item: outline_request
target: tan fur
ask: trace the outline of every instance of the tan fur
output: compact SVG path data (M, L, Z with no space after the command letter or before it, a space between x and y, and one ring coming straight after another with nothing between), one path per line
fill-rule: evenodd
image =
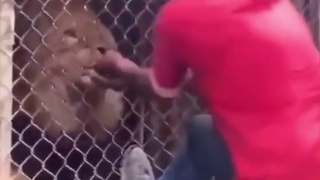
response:
M10 180L29 180L29 178L24 175L20 173L16 173L16 171L12 177L10 177Z
M32 51L38 48L40 48L34 53L39 54L39 57L51 55L46 51L54 51L61 48L65 31L69 29L74 29L77 37L80 37L80 41L85 42L86 45L90 47L102 45L109 49L118 49L110 31L102 25L92 12L88 8L84 0L74 0L68 1L68 5L59 0L52 0L47 3L42 3L38 1L27 1L22 10L28 18L32 20L33 24L26 23L25 18L18 18L17 22L18 34L25 35L23 44ZM26 30L26 24L33 27L29 33L22 32L18 33L20 28Z
M85 8L85 3L81 0L71 0L66 7L58 0L49 1L44 8L52 18L43 13L39 15L40 6L38 1L27 1L27 3L24 7L24 11L30 18L34 18L34 27L36 27L38 32L32 31L26 35L21 43L28 49L32 51L33 56L19 56L15 61L31 61L36 59L37 63L30 63L28 69L24 74L25 78L31 82L31 92L24 100L21 107L34 119L35 124L47 130L48 134L55 138L59 137L63 131L72 134L81 132L84 123L89 123L93 121L102 123L110 130L114 130L117 126L119 122L119 116L122 112L122 101L113 102L111 95L106 95L106 91L101 89L86 85L81 78L84 70L83 67L91 67L102 55L98 48L111 49L117 49L115 41L110 31L101 24L95 17L91 11ZM99 139L103 139L103 130L102 126L92 125L91 127ZM25 22L18 20L18 28L24 28ZM37 33L44 34L42 39ZM110 92L120 95L122 93L114 92ZM43 70L36 64L39 63ZM121 106L117 108L112 105ZM22 91L18 90L17 95ZM78 88L74 83L78 83Z

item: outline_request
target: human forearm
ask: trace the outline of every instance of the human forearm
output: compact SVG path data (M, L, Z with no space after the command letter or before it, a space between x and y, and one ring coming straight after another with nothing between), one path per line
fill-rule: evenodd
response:
M177 94L176 90L168 88L163 88L159 86L151 68L142 68L137 65L131 61L127 59L122 56L117 52L113 51L109 51L105 56L104 60L98 62L94 67L95 71L90 73L91 78L95 81L95 84L101 87L106 88L112 88L125 87L130 89L130 91L147 98L160 96L171 97L175 97L172 95L165 95L168 94ZM186 79L182 83L181 85L185 85L190 78L190 73L187 73Z
M134 92L139 95L146 98L152 98L159 97L155 92L152 85L150 78L150 73L151 69L149 68L143 68L137 67L133 69L132 69L129 71L123 71L122 78L125 79L127 87L131 90L130 91Z

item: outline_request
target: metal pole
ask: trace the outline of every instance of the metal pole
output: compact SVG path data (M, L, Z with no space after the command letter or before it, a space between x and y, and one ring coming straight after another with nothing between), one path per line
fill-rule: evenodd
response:
M11 0L0 0L0 147L0 180L10 179L11 173L11 147L12 113L12 105L13 101L11 93L12 85L12 58L13 54L14 34L14 23L15 19L14 6L14 2Z

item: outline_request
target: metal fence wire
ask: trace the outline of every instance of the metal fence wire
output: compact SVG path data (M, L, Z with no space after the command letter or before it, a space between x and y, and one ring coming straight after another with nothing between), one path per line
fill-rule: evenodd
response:
M61 180L108 180L119 179L119 164L121 160L123 151L130 145L136 143L142 146L147 153L154 169L156 177L160 176L171 161L172 152L179 143L183 133L180 127L181 121L192 114L199 112L201 108L194 95L185 94L170 105L159 102L146 103L128 90L120 91L102 91L98 89L83 87L75 82L83 71L82 66L89 64L88 59L93 60L97 59L105 49L118 49L124 56L129 58L141 65L146 65L152 52L152 25L159 10L166 0L10 0L0 0L0 144L0 179L7 179L10 174L14 179L21 180L27 179L44 180L56 179ZM315 43L319 44L319 27L320 13L318 0L293 0L309 24L314 35Z

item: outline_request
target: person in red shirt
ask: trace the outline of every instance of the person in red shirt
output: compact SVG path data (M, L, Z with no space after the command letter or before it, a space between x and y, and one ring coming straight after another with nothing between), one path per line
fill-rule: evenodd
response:
M319 53L313 42L311 34L305 22L289 0L172 0L164 6L158 18L154 31L154 51L151 69L140 68L130 61L115 52L109 52L105 60L99 64L97 71L103 67L111 66L126 74L131 83L142 86L141 82L151 86L154 92L158 95L165 98L173 98L179 95L180 87L189 68L192 73L192 80L200 97L208 107L214 120L214 128L226 143L235 167L235 176L237 180L320 180L320 70ZM96 83L98 78L92 77Z

